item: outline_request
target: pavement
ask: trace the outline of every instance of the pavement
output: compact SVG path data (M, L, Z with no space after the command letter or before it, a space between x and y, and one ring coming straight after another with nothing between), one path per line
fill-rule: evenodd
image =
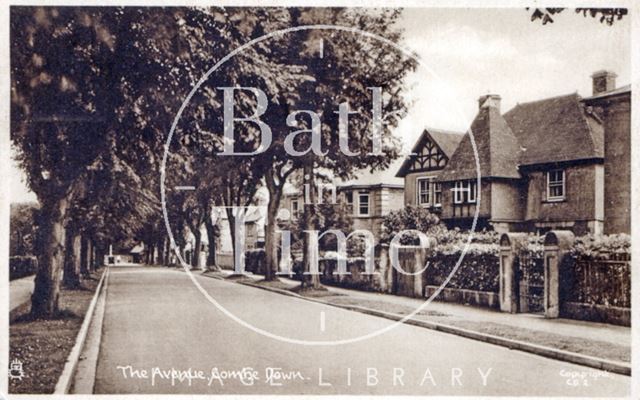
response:
M29 301L34 289L34 283L35 275L29 276L11 281L9 285L10 287L10 312L16 308Z
M461 304L433 301L424 309L432 312L445 314L459 320L488 322L511 326L517 328L528 329L587 340L595 340L625 346L631 346L631 327L559 318L553 319L546 318L541 314L517 313L513 314L500 312L491 309ZM425 299L400 296L388 294L360 291L334 287L326 287L329 291L344 295L375 301L382 301L410 307L414 309L424 303ZM298 285L298 281L287 279L282 279L283 281ZM263 279L260 275L255 279Z
M110 270L94 389L96 394L294 394L481 395L578 396L629 396L630 378L440 332L404 324L398 325L377 336L370 334L393 324L389 320L195 274L193 278L201 285L201 292L186 273L159 267L117 267ZM368 339L337 345L330 341L351 339L363 335L370 335ZM315 345L295 344L290 341L315 341ZM249 328L247 324L266 332L269 336ZM284 337L289 341L277 340L273 335ZM213 305L210 300L217 302L225 311Z

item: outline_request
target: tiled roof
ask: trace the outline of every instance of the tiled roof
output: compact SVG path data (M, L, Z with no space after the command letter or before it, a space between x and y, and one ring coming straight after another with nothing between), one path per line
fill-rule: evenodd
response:
M458 146L463 136L463 132L456 132L432 128L427 127L424 130L411 151L411 153L419 153L427 140L432 139L436 144L444 153L450 159ZM406 157L396 174L397 177L404 177L408 172L415 156L409 156Z
M471 130L477 151L481 177L521 178L517 167L520 147L516 138L497 108L492 106L488 106L480 109L471 126ZM467 132L451 157L448 164L440 174L439 179L445 181L469 179L475 179L477 175L477 165L470 134Z
M377 186L382 185L403 187L404 183L403 179L395 176L395 173L403 162L403 158L399 158L393 161L392 161L388 168L371 172L370 168L365 168L356 172L355 178L346 181L342 181L336 184L337 187L354 186Z
M576 93L568 95L555 97L538 101L520 104L505 114L504 117L512 131L518 139L521 149L519 160L519 165L527 165L603 157L603 128L594 115L589 114L581 103L581 99Z

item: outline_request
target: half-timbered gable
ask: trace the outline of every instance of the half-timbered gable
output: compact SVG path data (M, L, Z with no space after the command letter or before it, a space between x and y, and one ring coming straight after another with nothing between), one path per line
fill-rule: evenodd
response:
M419 205L436 210L440 208L442 193L440 184L435 181L437 174L445 168L463 136L462 133L426 128L414 146L409 156L405 160L395 176L405 178L405 205Z

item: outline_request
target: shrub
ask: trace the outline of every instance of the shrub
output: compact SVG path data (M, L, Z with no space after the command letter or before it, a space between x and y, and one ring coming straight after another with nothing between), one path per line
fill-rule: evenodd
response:
M571 254L563 260L564 265L562 278L563 292L563 300L585 304L624 307L631 307L631 287L630 248L630 236L625 234L616 234L612 235L588 235L576 238Z
M263 249L255 249L253 250L249 250L245 252L245 271L257 274L265 274L266 254Z
M447 230L441 223L437 215L433 214L423 207L409 205L403 209L391 212L385 217L382 223L381 240L382 243L390 243L393 238L401 231L406 230L415 230L420 231L430 236L436 236ZM417 235L407 234L401 238L401 244L406 245L420 245Z
M460 229L456 228L451 230L442 229L433 237L436 239L435 252L440 254L449 255L458 254L466 249L466 254L492 254L497 255L499 251L499 239L500 235L496 232L483 230L478 232L461 231Z
M608 259L614 254L630 254L631 242L630 236L626 234L598 235L591 234L575 238L574 245L572 251L572 255L577 258L582 257L591 257L603 259Z
M453 275L445 287L449 288L494 292L499 292L499 259L497 254L490 253L468 252L461 261L459 267ZM436 253L429 257L429 266L425 272L426 284L438 286L442 285L450 274L460 259L462 252L452 253L446 254L440 253Z
M36 257L32 256L12 256L9 263L10 269L10 275L9 273L10 280L13 280L28 276L36 273L38 264Z

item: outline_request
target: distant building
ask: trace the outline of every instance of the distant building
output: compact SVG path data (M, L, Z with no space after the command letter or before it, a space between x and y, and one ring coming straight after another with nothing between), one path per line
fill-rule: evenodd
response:
M392 211L402 209L404 205L404 184L403 179L396 176L396 172L402 163L403 159L397 159L384 170L372 172L368 169L359 170L354 179L338 183L337 188L339 201L344 201L351 212L353 221L353 230L365 229L373 233L376 243L380 237L384 217Z
M365 229L373 233L376 243L380 236L383 218L390 213L389 212L403 208L404 202L404 190L403 179L395 176L396 172L402 163L403 159L397 159L383 170L373 172L369 169L363 169L356 172L354 179L335 183L336 193L336 201L346 203L352 217L354 230ZM303 190L291 187L284 195L282 207L288 211L285 215L281 215L281 219L286 220L300 218L303 211L304 199ZM322 189L325 193L330 193L330 188L326 187Z

